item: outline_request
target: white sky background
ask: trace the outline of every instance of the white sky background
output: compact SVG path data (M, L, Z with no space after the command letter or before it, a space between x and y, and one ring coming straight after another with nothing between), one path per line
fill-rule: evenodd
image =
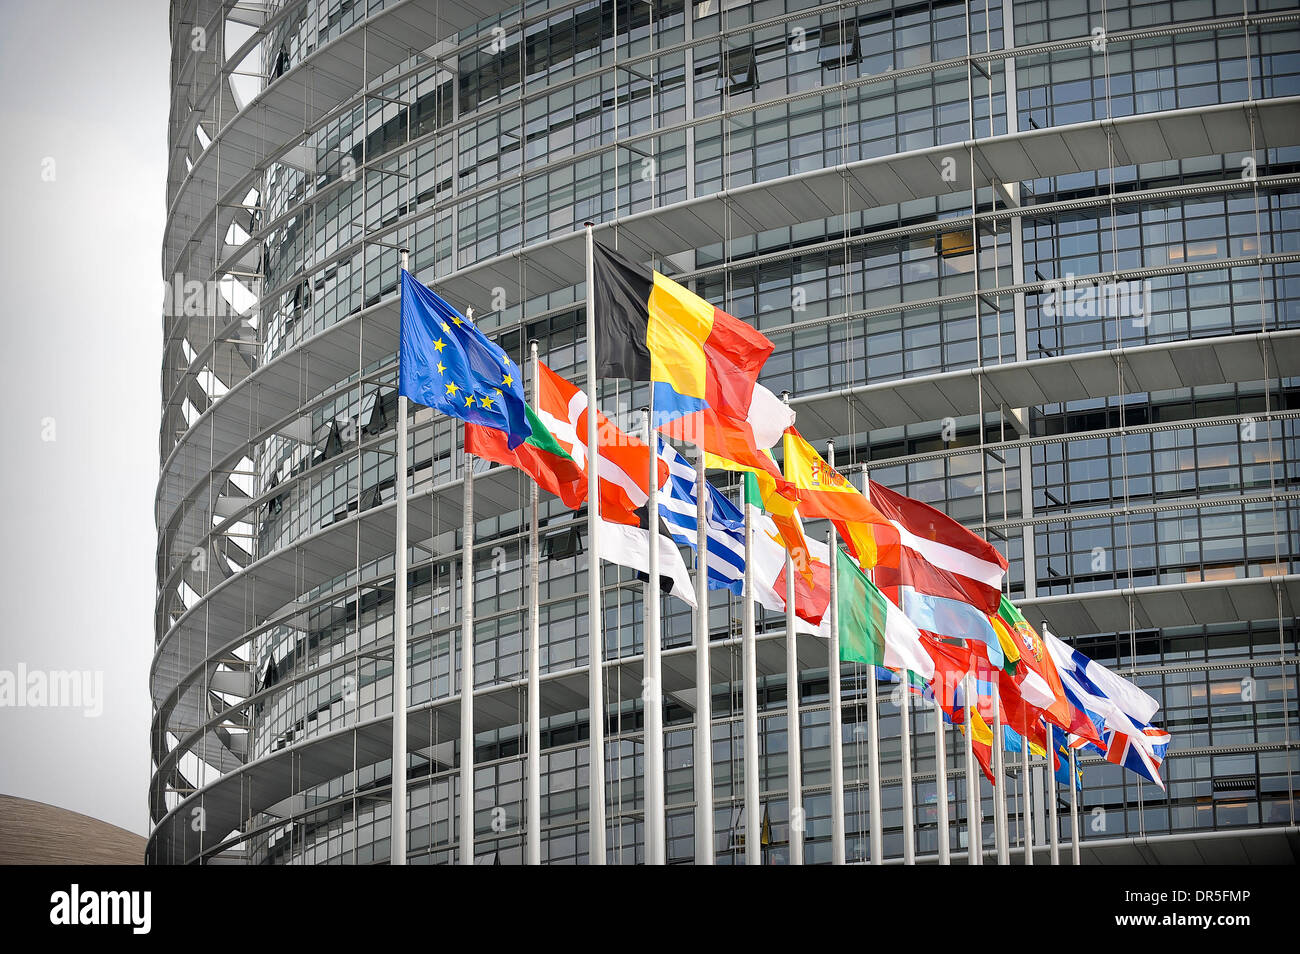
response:
M164 220L169 67L167 0L0 0L0 363L0 526L0 670L89 670L103 673L103 714L89 719L78 709L0 707L0 792L49 802L145 834L148 828L149 720L148 668L152 657L155 529L152 504L157 481L162 293L160 246ZM42 441L42 419L55 419L55 441ZM54 182L41 180L45 157L54 159Z

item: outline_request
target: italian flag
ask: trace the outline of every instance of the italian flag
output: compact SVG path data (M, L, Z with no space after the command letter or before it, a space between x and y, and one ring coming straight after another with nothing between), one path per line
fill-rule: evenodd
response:
M587 484L585 471L561 445L553 434L530 407L525 407L526 415L533 434L513 450L508 448L506 432L495 428L469 423L465 425L465 450L479 457L504 465L514 467L532 477L540 487L558 497L572 510L577 510L586 499Z
M901 672L907 670L928 679L934 676L934 663L924 648L919 631L909 618L870 581L844 549L840 548L836 561L837 609L841 660L884 667ZM829 616L823 622L823 631L828 635Z

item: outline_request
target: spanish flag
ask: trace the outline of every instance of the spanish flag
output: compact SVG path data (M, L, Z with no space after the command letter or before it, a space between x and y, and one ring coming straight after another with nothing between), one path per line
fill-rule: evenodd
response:
M656 427L665 435L690 442L723 459L780 477L774 462L759 449L748 418L758 374L774 347L766 336L662 274L638 265L597 242L594 246L592 299L595 312L595 372L597 376L649 381L652 388Z
M785 432L784 447L785 478L793 487L797 495L800 514L806 518L823 518L831 520L841 537L846 540L854 557L863 568L872 568L879 562L881 555L874 527L888 525L885 517L844 477L829 465L793 426Z

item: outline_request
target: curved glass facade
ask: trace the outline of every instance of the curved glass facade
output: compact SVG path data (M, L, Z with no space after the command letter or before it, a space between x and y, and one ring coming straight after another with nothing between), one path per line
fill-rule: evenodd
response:
M254 16L223 0L174 3L172 162L164 275L213 289L199 308L165 316L150 856L151 862L384 863L390 852L397 247L410 248L412 273L462 307L522 365L531 339L552 369L584 381L583 278L565 249L585 222L775 340L762 383L791 394L806 435L835 441L838 463L940 508L996 543L1010 561L1009 592L1026 613L1161 700L1160 723L1173 734L1162 790L1099 760L1085 760L1086 840L1296 824L1300 486L1300 15L1287 0L1093 0L845 3L622 0L477 5L479 22L460 22L417 0L293 0ZM418 407L411 416L409 860L456 862L459 813L460 425ZM481 860L523 860L528 485L508 472L475 526L475 684L479 693L474 853ZM587 861L587 698L567 687L587 663L586 519L542 495L542 860ZM644 594L629 570L604 565L609 862L643 861L641 703L624 663L639 670ZM720 863L743 862L739 600L715 591L709 609L714 661L731 659L732 678L713 685L714 846ZM831 860L828 675L813 667L801 679L805 862ZM788 862L787 684L783 672L760 675L760 790L770 829L764 860ZM669 861L694 857L692 710L669 691L664 715ZM864 672L846 664L842 678L848 860L868 860ZM933 710L912 711L919 854L936 852ZM880 702L885 857L903 854L898 708ZM951 848L965 847L967 809L958 735L949 734ZM645 387L602 381L603 410L632 429ZM692 644L690 607L664 599L664 652ZM759 638L782 640L785 619L759 609ZM232 78L253 68L262 89L246 100ZM993 846L992 801L984 781L984 843ZM1106 612L1060 610L1066 596Z

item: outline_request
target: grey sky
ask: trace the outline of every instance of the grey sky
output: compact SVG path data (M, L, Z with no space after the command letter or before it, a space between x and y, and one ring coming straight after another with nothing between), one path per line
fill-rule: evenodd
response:
M159 261L164 216L168 98L168 5L166 0L0 0L0 271L3 373L0 377L0 488L4 505L0 670L72 670L102 673L102 714L92 719L76 708L0 706L0 792L51 802L144 834L147 830L149 670L152 648L154 525L152 502L157 477L162 284ZM53 182L42 179L53 159Z

